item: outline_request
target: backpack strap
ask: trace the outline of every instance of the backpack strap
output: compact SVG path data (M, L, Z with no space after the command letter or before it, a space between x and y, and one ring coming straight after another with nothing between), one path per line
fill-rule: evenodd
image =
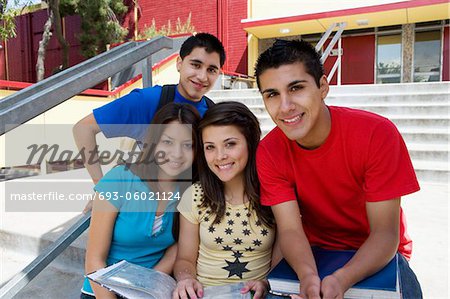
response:
M158 106L156 110L157 113L163 106L164 106L169 103L173 102L175 97L175 90L177 86L176 84L170 84L166 85L163 85L161 94ZM208 109L215 105L215 104L211 99L204 95L203 98L205 99Z
M204 99L205 97L206 104L208 108L208 109L214 106L215 104L211 99L206 96L203 96Z
M160 97L158 106L156 110L157 113L163 106L164 106L169 103L174 101L175 95L175 91L176 85L174 84L167 84L169 85L164 85L162 88L161 96Z

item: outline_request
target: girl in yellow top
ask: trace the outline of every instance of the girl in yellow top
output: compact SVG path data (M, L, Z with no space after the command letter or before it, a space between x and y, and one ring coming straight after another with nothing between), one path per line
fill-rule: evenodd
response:
M255 156L261 133L258 120L245 105L237 102L222 102L209 109L205 114L199 126L199 173L200 181L185 192L178 207L180 214L180 230L178 252L173 272L178 282L172 298L201 298L203 294L203 286L220 285L244 281L246 286L240 291L244 293L254 291L254 299L263 298L268 286L265 278L271 267L271 260L275 265L280 257L279 250L272 250L275 239L275 227L271 210L260 205L259 196L259 185L256 169Z

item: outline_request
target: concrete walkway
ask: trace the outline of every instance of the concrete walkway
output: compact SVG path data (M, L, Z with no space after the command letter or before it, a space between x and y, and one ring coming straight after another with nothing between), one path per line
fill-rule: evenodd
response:
M408 230L414 242L413 254L411 265L421 282L425 299L449 298L448 284L448 211L449 185L421 183L422 190L416 193L403 198L402 203L408 222ZM80 213L5 213L3 191L0 187L1 201L2 205L0 221L0 236L1 254L0 285L21 269L24 264L37 254L36 248L42 248L42 239L54 239L74 222ZM76 298L82 278L82 257L75 257L71 256L62 260L53 271L43 273L25 289L26 293L35 298L60 298L61 292L65 287L65 298ZM84 235L74 243L74 248L69 255L80 254L76 249L84 246L86 239ZM47 281L52 287L44 291L42 283ZM57 280L59 283L58 296L53 289ZM72 275L65 277L64 270ZM23 294L17 298L28 298ZM78 261L79 265L73 265L74 261ZM56 280L51 283L52 277ZM36 286L38 281L40 286Z

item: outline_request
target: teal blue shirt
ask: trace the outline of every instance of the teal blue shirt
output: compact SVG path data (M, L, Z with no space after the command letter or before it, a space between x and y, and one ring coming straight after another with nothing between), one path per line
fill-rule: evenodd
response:
M175 207L178 202L174 195L170 201L162 218L162 229L152 236L152 230L155 218L156 210L159 201L155 200L158 197L163 198L163 196L152 193L148 185L123 165L120 165L109 171L98 183L94 189L102 196L117 208L118 212L113 231L110 248L106 263L110 265L119 261L124 260L144 267L151 268L157 264L164 254L166 249L172 245L175 241L172 234L172 230ZM86 277L81 292L92 295L94 294ZM170 198L167 194L165 198Z

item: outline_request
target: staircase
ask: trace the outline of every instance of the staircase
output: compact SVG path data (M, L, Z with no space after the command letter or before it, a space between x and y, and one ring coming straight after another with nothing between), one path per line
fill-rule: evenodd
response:
M329 105L345 106L370 111L385 116L395 123L402 135L407 145L418 178L422 181L437 183L448 183L450 179L449 171L450 97L450 82L445 82L432 83L397 84L381 85L354 85L332 86L325 102ZM207 95L217 102L229 100L236 100L245 103L253 112L259 118L263 135L267 134L274 126L274 124L265 110L260 93L256 89L236 90L212 91Z

